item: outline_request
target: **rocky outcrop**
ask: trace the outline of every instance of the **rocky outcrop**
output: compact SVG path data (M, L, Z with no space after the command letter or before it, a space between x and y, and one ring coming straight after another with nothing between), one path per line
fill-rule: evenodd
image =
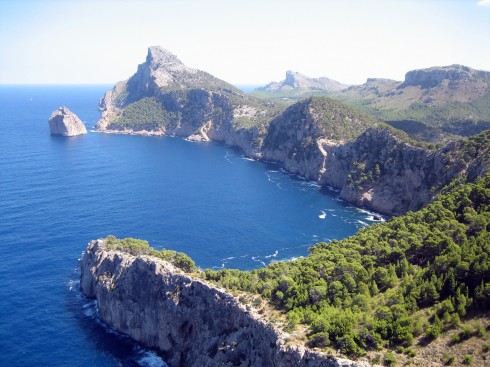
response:
M51 114L49 121L50 131L52 135L73 136L87 134L86 128L82 121L72 112L66 107L60 107Z
M81 262L81 290L86 296L97 300L98 314L101 320L146 346L160 351L171 367L204 366L300 367L368 367L368 362L355 362L330 356L310 350L302 346L288 345L288 335L276 329L250 305L244 306L233 296L222 289L183 273L165 261L147 256L134 256L124 252L107 249L103 240L97 240L89 243Z
M146 61L138 66L137 72L128 80L117 83L113 89L107 92L101 100L99 105L103 115L95 127L101 131L132 133L140 133L144 131L157 131L162 134L187 138L194 141L204 141L215 140L239 147L249 156L256 157L260 149L261 139L266 129L266 124L281 111L279 106L248 96L233 86L205 72L187 67L174 55L160 46L149 47ZM147 108L150 103L141 103L150 98L158 107ZM145 113L128 114L129 109L144 111Z
M318 126L312 123L312 119L305 119L295 127L291 127L288 123L299 119L278 119L270 125L270 134L265 138L262 157L280 163L289 171L318 182L323 186L330 186L341 190L340 197L350 203L389 215L399 215L422 208L433 200L444 186L448 185L453 179L466 175L471 180L488 172L490 165L490 155L488 143L490 139L490 130L468 141L463 140L451 143L437 150L411 144L405 137L397 135L395 130L384 127L374 127L367 130L355 140L344 142L329 138L318 132Z
M405 78L405 82L398 88L402 88L408 86L420 86L423 88L431 88L441 84L446 80L450 81L454 84L460 82L472 82L477 81L490 80L490 72L477 70L461 65L454 64L449 66L426 68L428 69L420 69L407 72Z
M262 91L279 92L290 91L296 89L300 89L312 91L319 91L330 92L343 90L349 86L326 77L313 78L294 71L287 71L285 79L280 82L272 82L263 87L256 88L256 91Z

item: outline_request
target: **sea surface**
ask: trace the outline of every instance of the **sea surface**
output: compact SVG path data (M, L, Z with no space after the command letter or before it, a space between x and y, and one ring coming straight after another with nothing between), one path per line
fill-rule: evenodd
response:
M82 296L79 290L79 261L86 244L91 240L113 234L119 237L134 237L148 240L152 246L186 252L203 268L224 268L254 269L279 260L288 260L307 255L308 247L319 241L344 238L373 222L372 214L352 207L340 200L335 190L319 188L316 184L288 174L278 166L246 159L238 150L216 143L191 143L179 138L134 136L96 133L93 128L100 114L97 101L110 86L0 86L0 366L166 366L154 352L147 350L102 324L96 317L95 303ZM87 135L71 138L50 136L47 121L52 111L62 105L67 106L82 119L90 131Z

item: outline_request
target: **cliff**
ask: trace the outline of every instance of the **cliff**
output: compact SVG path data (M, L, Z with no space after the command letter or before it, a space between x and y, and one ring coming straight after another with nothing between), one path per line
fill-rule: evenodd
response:
M403 132L390 128L368 115L354 110L335 100L317 97L313 97L304 101L296 103L271 122L264 140L260 157L266 160L280 163L287 170L319 183L324 186L331 186L341 190L340 197L348 202L386 214L397 215L420 209L432 201L442 188L458 177L468 175L471 180L486 173L490 166L490 130L467 140L458 140L436 150L426 145L409 140Z
M148 133L165 135L180 136L191 140L204 141L214 140L240 147L250 156L256 156L260 148L261 138L269 121L283 109L280 105L248 96L233 86L205 72L187 67L174 55L165 49L156 46L149 48L146 61L138 66L137 72L128 80L117 83L113 89L105 94L100 103L102 117L95 128L101 131L108 131L138 133Z
M312 97L289 106L264 101L246 95L230 85L204 72L188 68L174 55L159 47L150 47L146 61L130 79L116 84L101 100L102 117L97 126L100 131L148 134L175 135L196 141L220 141L239 148L249 157L280 163L288 171L341 190L341 197L349 202L386 214L397 215L426 206L452 179L465 174L477 158L474 154L456 155L463 145L462 141L450 144L438 151L412 141L405 134L382 123L373 116L326 97ZM472 80L477 84L487 77L485 73L462 67L455 67L406 74L409 85L401 89L401 82L384 79L370 79L358 92L366 98L373 94L379 97L394 98L405 93L406 88L417 91L436 80L439 86L429 87L428 93L444 93L448 78L459 78L465 86ZM488 150L481 143L476 149L483 157L488 157ZM346 94L355 93L356 87L345 90ZM475 124L475 130L484 125ZM419 133L426 134L423 127Z
M52 135L73 136L87 134L87 131L82 121L72 112L66 107L60 107L51 114L49 121L50 131Z
M96 240L89 243L81 262L81 290L86 296L97 300L98 314L101 320L146 346L160 351L172 367L199 366L310 367L351 366L368 367L368 363L335 358L298 346L287 345L288 335L274 328L250 305L244 306L232 295L217 287L182 272L169 263L154 257L144 255L138 256L108 248L104 240Z

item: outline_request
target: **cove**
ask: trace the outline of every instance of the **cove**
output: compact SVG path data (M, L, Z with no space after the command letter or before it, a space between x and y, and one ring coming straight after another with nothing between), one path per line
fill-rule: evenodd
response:
M88 135L71 138L50 136L47 120L53 110L65 104L78 115L91 131L98 118L97 101L108 86L2 86L0 90L0 204L1 289L0 294L2 357L4 365L96 366L144 366L149 356L135 344L103 327L95 321L93 305L80 295L78 288L79 270L78 260L88 241L113 234L119 237L134 237L148 240L152 246L183 251L193 258L199 267L253 269L276 260L286 260L307 255L307 248L317 242L347 237L372 221L372 215L339 201L337 193L285 173L277 165L247 160L235 149L212 143L191 143L178 138L100 134L90 131Z

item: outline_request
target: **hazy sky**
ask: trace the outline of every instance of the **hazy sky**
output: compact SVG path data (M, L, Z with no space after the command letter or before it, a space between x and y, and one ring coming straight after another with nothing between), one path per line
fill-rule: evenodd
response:
M314 77L327 76L344 83L361 84L369 77L384 77L402 80L406 71L418 68L459 63L475 68L490 70L490 0L220 0L155 0L151 1L109 0L0 0L0 83L112 83L127 78L135 72L137 65L145 60L148 45L161 45L174 53L187 65L207 71L220 78L236 84L262 84L283 79L285 70L294 70Z

